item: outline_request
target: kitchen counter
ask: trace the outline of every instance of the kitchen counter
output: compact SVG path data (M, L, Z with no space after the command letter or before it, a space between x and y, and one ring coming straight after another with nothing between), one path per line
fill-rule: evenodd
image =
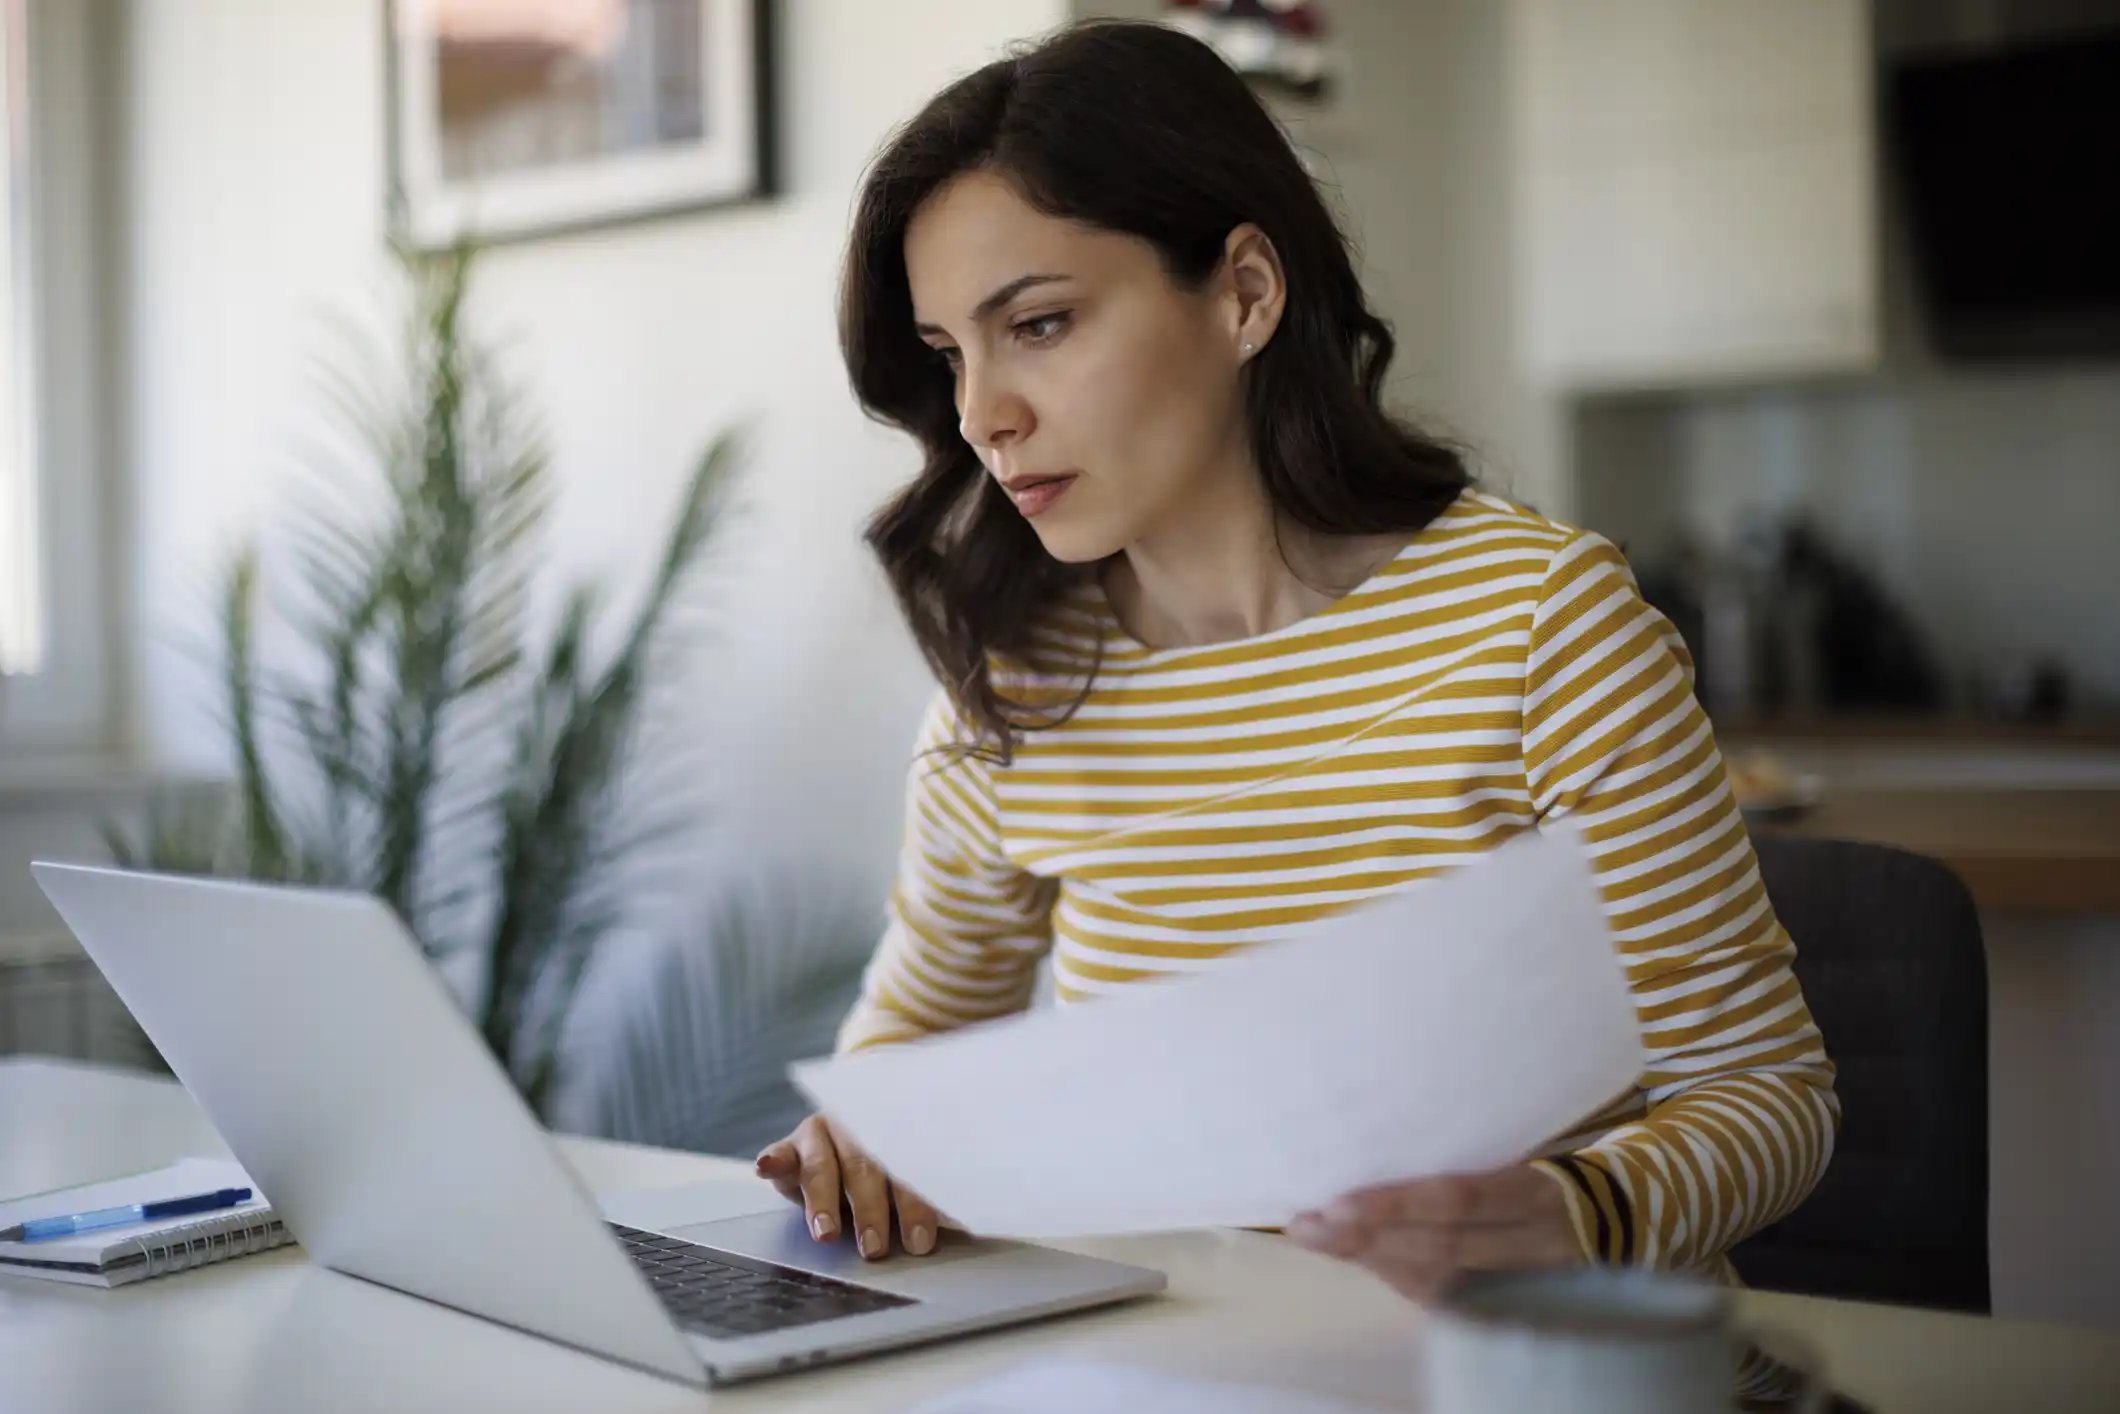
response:
M1982 911L2052 914L2120 914L2120 789L1836 785L1829 777L1820 806L1787 824L1756 823L1754 829L1891 844L1940 859L1960 874Z
M1941 859L1960 875L1985 913L2120 916L2120 727L2109 717L2040 724L2010 723L1963 717L1898 717L1878 715L1762 718L1716 722L1717 737L1733 764L1764 750L1790 777L1814 777L1823 798L1816 808L1785 824L1755 823L1755 828L1890 844Z
M1869 712L1821 713L1715 714L1713 721L1718 738L1726 742L1835 743L1976 747L2120 747L2120 716L2091 712L2054 720L2019 721L1963 714L1924 714Z

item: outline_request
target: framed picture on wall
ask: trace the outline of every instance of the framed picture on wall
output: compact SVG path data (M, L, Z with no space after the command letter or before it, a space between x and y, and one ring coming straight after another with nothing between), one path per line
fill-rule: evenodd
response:
M390 199L393 229L408 245L432 251L468 237L484 242L509 240L758 198L774 190L770 0L387 0Z

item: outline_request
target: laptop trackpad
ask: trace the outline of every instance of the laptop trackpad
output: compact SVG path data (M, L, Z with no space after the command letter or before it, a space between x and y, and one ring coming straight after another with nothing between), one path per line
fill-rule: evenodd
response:
M835 1276L854 1277L865 1262L850 1239L820 1244L805 1229L802 1209L788 1203L781 1210L661 1229L671 1236L773 1263Z
M958 1232L945 1232L936 1250L925 1257L906 1256L894 1241L892 1255L878 1262L866 1261L848 1236L825 1244L812 1239L804 1225L801 1210L789 1205L786 1211L730 1218L720 1221L661 1229L671 1236L785 1266L794 1267L858 1283L915 1274L971 1257L989 1256L1019 1247L1017 1243L975 1239Z
M745 1179L722 1179L665 1187L598 1194L598 1204L606 1219L644 1230L670 1232L679 1224L694 1225L747 1215L779 1215L795 1209L764 1181Z

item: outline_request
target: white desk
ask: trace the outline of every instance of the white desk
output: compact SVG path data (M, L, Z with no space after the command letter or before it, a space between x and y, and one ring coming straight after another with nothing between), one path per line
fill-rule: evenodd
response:
M298 1248L112 1291L0 1276L0 1411L205 1411L366 1410L652 1411L697 1409L708 1396L309 1265ZM1079 1243L1080 1249L1168 1271L1170 1293L1149 1302L715 1392L717 1409L896 1410L1032 1356L1059 1352L1337 1394L1389 1408L1413 1408L1420 1314L1360 1272L1261 1234L1222 1232ZM1883 1411L2120 1410L2120 1336L1840 1302L1751 1294L1742 1299L1746 1317L1797 1330L1826 1352L1836 1383ZM183 1091L170 1082L59 1062L0 1060L0 1194L36 1191L225 1148ZM591 1188L610 1190L724 1177L745 1166L692 1154L565 1138L560 1147Z

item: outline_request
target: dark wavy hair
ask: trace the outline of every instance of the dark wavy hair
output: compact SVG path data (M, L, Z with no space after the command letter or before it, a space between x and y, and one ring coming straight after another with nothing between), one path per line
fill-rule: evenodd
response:
M1197 290L1222 262L1228 234L1250 221L1269 237L1285 271L1286 306L1273 336L1247 366L1243 398L1252 451L1278 513L1316 533L1359 535L1419 531L1471 481L1459 450L1386 412L1380 394L1395 345L1389 326L1369 309L1342 233L1283 133L1240 77L1205 44L1157 23L1091 20L956 80L899 130L872 165L860 196L844 268L839 334L854 390L871 417L912 433L926 452L922 472L875 515L867 531L920 648L978 739L960 748L1005 764L1021 731L1063 722L1090 692L1095 664L1059 710L1008 694L996 679L995 660L1037 666L1036 630L1054 603L1098 567L1054 560L960 434L952 376L916 337L904 250L905 229L920 204L956 175L983 169L1003 175L1036 210L1151 241L1175 284Z

